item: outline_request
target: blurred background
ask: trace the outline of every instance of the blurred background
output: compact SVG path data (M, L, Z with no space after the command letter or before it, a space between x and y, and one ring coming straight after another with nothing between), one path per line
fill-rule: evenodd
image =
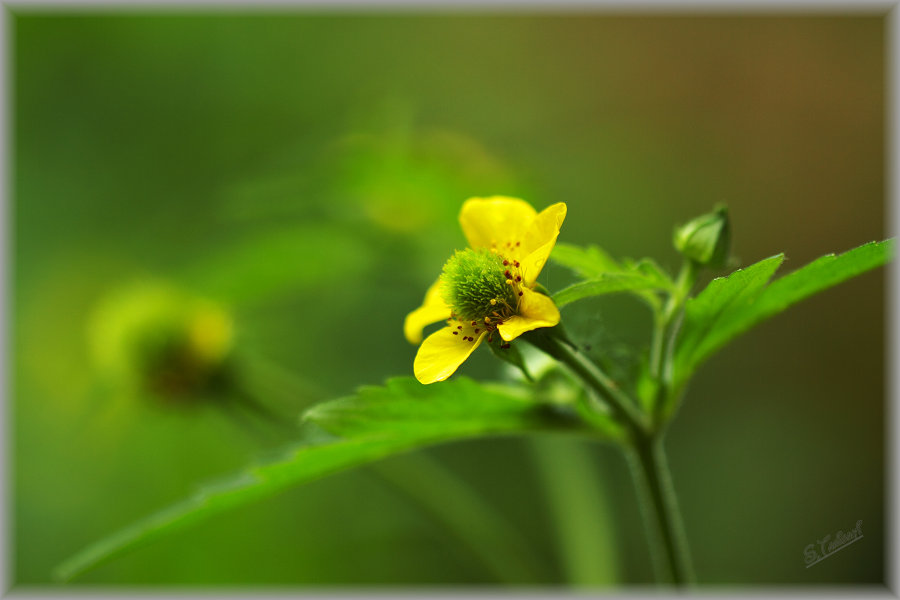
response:
M785 251L785 273L821 256L885 237L884 138L884 21L879 17L450 14L287 12L69 14L18 8L12 16L12 384L6 408L10 430L11 574L18 585L49 585L56 564L90 543L273 451L291 437L289 425L304 407L395 375L411 375L414 352L400 328L453 249L465 246L455 216L466 197L496 194L520 196L539 208L564 200L570 212L559 240L575 244L597 243L615 256L650 256L674 272L679 262L670 242L673 227L725 201L731 209L734 253L743 265ZM882 582L884 572L884 272L877 270L812 299L743 336L700 369L666 442L700 582L731 585ZM140 548L87 574L69 585L494 585L500 579L419 506L367 467L305 485ZM544 437L451 443L425 452L517 528L538 565L517 583L618 585L649 582L653 575L632 482L621 454L613 448ZM562 317L597 354L628 369L630 345L649 340L649 314L631 298L613 297L572 304ZM159 369L155 397L137 390L134 362L158 360L154 349L134 349L123 332L143 315L187 332L199 358L180 380ZM862 519L864 539L807 570L803 548ZM459 372L484 379L502 377L502 367L484 350ZM541 281L554 291L571 281L565 269L550 265ZM417 465L397 456L381 468L415 480ZM223 398L222 388L262 404L265 414ZM163 401L160 395L201 389L200 398ZM579 470L563 458L574 452L587 460ZM225 377L216 362L226 351L230 357ZM282 426L261 415L280 414Z

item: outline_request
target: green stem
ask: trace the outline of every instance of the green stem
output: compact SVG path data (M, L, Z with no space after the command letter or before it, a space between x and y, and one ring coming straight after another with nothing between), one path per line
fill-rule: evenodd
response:
M605 400L618 418L632 430L646 434L650 431L646 416L638 408L635 402L607 375L592 361L580 352L570 343L559 339L552 330L538 329L524 335L525 339L543 351L564 363Z
M617 417L631 433L627 452L642 505L653 556L661 576L679 585L692 582L693 578L690 555L662 442L662 429L648 425L646 414L595 364L567 342L560 340L552 330L537 330L525 335L527 340L542 350L564 363L607 402ZM677 330L677 317L695 276L693 267L686 267L679 281L684 294L665 311L669 321L674 323ZM662 355L661 374L669 369L672 354L670 349Z
M676 281L675 288L669 297L661 313L657 313L650 353L650 373L656 384L656 392L653 403L653 426L656 430L661 426L670 395L673 376L673 357L677 335L685 303L696 280L699 265L690 259L685 259Z
M650 538L655 541L651 545L654 562L664 578L668 579L677 585L693 583L694 578L689 549L665 453L660 436L636 438L629 454L630 463L643 510Z
M667 330L667 325L662 312L657 309L654 315L654 326L649 359L650 373L654 380L658 380L662 367L663 348L664 348Z

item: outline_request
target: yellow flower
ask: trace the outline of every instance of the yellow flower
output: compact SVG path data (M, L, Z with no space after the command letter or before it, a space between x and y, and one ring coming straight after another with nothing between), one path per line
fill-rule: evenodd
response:
M94 361L99 374L107 378L117 388L127 393L146 392L161 399L187 398L200 395L210 390L228 368L233 349L233 320L224 308L208 300L196 297L163 282L139 281L118 289L102 300L91 319L89 331Z
M558 325L560 313L550 297L533 290L538 276L551 252L566 214L566 204L557 203L538 213L527 203L519 199L495 196L469 199L463 205L459 219L470 248L457 252L448 260L438 281L428 289L422 306L408 314L404 326L405 337L412 343L421 343L414 364L415 377L423 384L446 380L487 337L491 342L497 333L507 343L530 330ZM422 341L424 326L447 319L447 326Z

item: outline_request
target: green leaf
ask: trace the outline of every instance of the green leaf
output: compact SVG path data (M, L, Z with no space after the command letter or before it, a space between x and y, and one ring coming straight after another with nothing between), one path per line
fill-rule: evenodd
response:
M660 268L651 258L645 258L636 262L629 259L624 259L623 264L626 269L636 271L649 280L656 282L659 289L665 289L669 290L674 289L674 283L667 273Z
M604 251L596 246L589 246L585 248L558 242L553 249L551 255L552 260L575 271L578 275L584 278L592 278L602 276L604 273L622 271L622 266Z
M732 323L732 327L750 325L783 311L790 306L810 296L870 270L886 264L893 256L894 239L879 242L871 242L840 255L830 254L822 257L772 283L759 297L750 311L746 311L739 322Z
M254 466L218 484L204 487L187 500L147 517L92 545L60 565L56 573L59 578L68 579L137 546L219 513L262 499L286 488L399 453L434 444L479 436L553 430L589 433L585 426L572 414L557 406L535 400L521 388L498 385L482 385L466 378L425 386L410 378L394 378L381 387L363 387L353 396L317 405L305 413L306 427L318 437L292 448L275 460Z
M697 296L686 303L684 318L678 340L676 354L676 365L688 365L695 364L701 360L704 345L719 336L724 324L737 313L749 306L773 275L784 259L783 254L779 254L734 272L726 277L716 278Z
M562 307L573 302L584 298L611 293L626 291L632 292L663 289L657 283L640 274L634 273L609 273L596 278L579 282L567 287L553 295L553 299L558 307Z
M675 355L676 376L679 383L685 381L702 362L727 343L756 324L785 310L792 305L812 295L886 263L892 257L894 239L881 242L872 242L838 255L829 254L765 286L783 260L783 254L772 257L733 273L727 277L715 279L696 297L688 301Z
M392 378L383 386L368 386L361 388L356 395L320 404L307 411L304 418L332 434L355 438L388 436L394 440L408 437L417 441L419 445L470 436L563 427L581 427L571 415L553 412L555 406L535 401L526 388L499 384L481 384L463 377L450 382L428 385L422 385L412 378Z
M626 259L620 262L613 259L606 252L595 246L583 248L565 244L558 244L550 255L553 260L571 269L585 279L559 291L553 297L555 303L560 307L583 298L618 292L631 292L648 302L653 307L659 308L660 302L656 292L674 289L670 278L650 259L643 259L637 262Z

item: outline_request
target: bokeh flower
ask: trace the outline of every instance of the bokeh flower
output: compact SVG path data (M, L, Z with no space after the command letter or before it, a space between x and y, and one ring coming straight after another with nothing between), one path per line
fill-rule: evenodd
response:
M208 393L223 379L233 347L233 323L230 314L222 307L212 301L194 296L164 282L140 281L116 290L99 303L91 320L89 330L92 354L99 374L117 390L130 394L147 394L161 401L187 400Z
M487 198L471 198L464 203L458 218L470 248L457 252L447 262L439 279L427 291L422 305L407 316L404 326L405 337L412 343L421 343L414 362L414 375L424 385L449 378L486 338L491 342L497 337L507 344L524 333L538 328L555 326L561 320L558 309L549 297L535 290L536 280L551 252L566 214L566 204L557 203L538 213L527 202L514 198L496 196ZM446 319L447 325L422 341L424 326Z

